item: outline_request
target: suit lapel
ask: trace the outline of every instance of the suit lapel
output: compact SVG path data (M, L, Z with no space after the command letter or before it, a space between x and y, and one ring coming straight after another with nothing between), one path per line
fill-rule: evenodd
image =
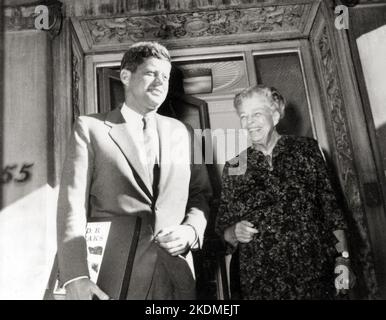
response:
M136 151L136 145L134 142L127 129L126 123L118 107L112 111L108 113L105 121L106 125L111 127L109 134L112 139L117 145L126 158L132 168L137 182L143 190L149 197L151 200L153 197L153 193L152 189L147 172L142 164L139 156L139 152Z
M158 187L159 192L163 191L163 187L168 177L169 171L172 165L171 161L172 161L170 152L171 152L170 140L171 134L170 128L167 122L162 120L162 115L156 114L157 124L157 128L159 137L160 149L160 175Z

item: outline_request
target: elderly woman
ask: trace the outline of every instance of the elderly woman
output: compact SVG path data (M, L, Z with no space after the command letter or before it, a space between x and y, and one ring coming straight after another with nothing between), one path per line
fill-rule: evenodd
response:
M226 163L224 168L221 201L216 223L216 230L226 242L229 254L239 249L239 268L242 299L330 299L335 295L334 276L335 259L339 254L348 259L348 252L344 232L346 226L329 180L325 163L317 142L311 138L281 135L276 130L276 126L284 113L285 101L276 89L263 86L254 86L243 91L235 97L234 104L240 119L242 128L246 128L253 145L237 157ZM228 169L237 167L241 156L246 156L247 162L246 171L240 175L230 175Z

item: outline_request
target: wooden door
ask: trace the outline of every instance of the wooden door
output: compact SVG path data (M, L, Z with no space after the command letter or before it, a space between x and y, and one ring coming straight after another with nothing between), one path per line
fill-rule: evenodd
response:
M124 99L124 94L121 81L120 80L120 72L118 68L97 68L98 94L98 112L103 113L111 110L119 106L123 103Z

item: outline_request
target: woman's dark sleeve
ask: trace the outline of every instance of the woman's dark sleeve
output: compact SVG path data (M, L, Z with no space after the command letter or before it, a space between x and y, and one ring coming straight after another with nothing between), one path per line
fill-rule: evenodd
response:
M227 161L223 170L222 177L222 185L220 202L219 207L216 218L215 229L216 232L225 243L226 245L226 254L230 254L234 252L236 248L231 245L224 240L224 231L238 221L237 214L233 209L234 205L234 193L233 182L234 176L229 176L228 171L230 166Z
M334 231L337 230L343 230L347 229L347 227L344 216L343 211L339 204L337 200L336 193L333 189L326 163L318 144L314 139L312 147L312 152L315 163L316 173L316 189L318 193L318 203L322 210L321 210L328 225L330 230Z

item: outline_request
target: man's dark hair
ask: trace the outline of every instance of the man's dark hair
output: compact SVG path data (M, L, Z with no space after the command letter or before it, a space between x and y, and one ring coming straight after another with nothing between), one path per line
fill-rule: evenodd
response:
M126 69L132 72L135 72L138 66L142 64L144 60L151 57L172 62L168 51L165 47L160 44L156 42L138 42L130 47L123 57L121 63L121 70Z

